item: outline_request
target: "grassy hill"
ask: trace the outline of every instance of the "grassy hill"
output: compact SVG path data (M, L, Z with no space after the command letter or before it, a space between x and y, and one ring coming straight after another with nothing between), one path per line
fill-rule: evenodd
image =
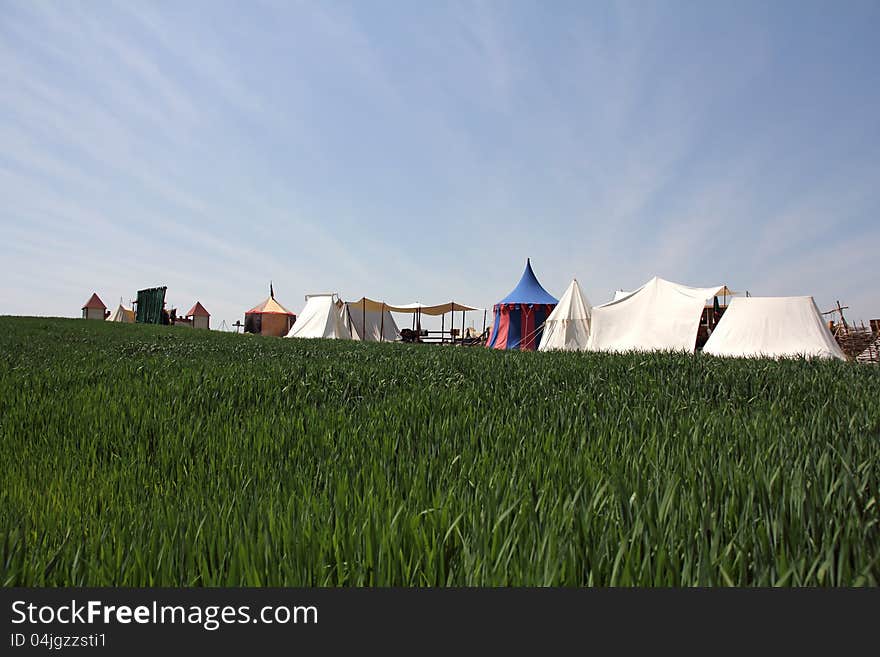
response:
M0 576L4 585L691 585L877 585L880 571L880 368L836 362L727 361L702 356L504 353L472 348L293 340L79 320L2 317L0 321Z

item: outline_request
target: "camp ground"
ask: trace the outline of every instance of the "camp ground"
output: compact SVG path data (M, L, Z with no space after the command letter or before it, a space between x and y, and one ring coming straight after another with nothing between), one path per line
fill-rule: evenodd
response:
M481 346L500 351L639 352L700 352L715 356L746 358L831 358L866 363L877 363L880 320L871 320L870 326L849 324L844 315L845 307L838 302L835 309L822 313L811 296L761 297L736 292L725 285L691 286L654 276L638 288L612 291L609 301L593 306L578 279L573 279L558 299L542 285L528 257L519 279L510 292L488 309L454 300L436 303L387 301L367 296L347 300L337 292L308 293L298 314L277 300L273 282L269 286L269 296L244 313L244 322L238 321L231 326L247 334L298 339L322 339L457 346ZM166 306L166 286L138 290L137 299L110 312L95 291L82 307L82 317L117 323L152 323L210 329L210 313L198 299L184 315ZM433 328L423 326L424 318L436 318Z

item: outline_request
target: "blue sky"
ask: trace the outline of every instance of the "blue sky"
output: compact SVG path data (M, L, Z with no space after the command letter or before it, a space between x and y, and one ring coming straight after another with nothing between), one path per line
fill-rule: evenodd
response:
M631 289L655 275L698 287L721 283L759 295L813 295L824 311L839 298L855 320L880 316L876 276L880 234L880 2L379 2L60 2L0 0L0 250L6 283L0 288L0 314L75 315L94 289L111 306L148 286L167 284L170 304L186 309L197 299L228 324L266 296L270 278L281 302L299 311L306 293L332 291L400 303L457 301L490 307L516 284L528 255L543 285L558 297L576 276L593 304L608 300L616 288Z

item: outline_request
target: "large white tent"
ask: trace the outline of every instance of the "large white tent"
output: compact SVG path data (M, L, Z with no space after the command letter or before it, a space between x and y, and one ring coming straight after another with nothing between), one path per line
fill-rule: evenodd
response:
M334 294L316 294L306 296L306 304L296 321L285 337L300 338L352 339L351 333L343 320L343 304L339 302Z
M554 309L545 321L544 328L539 348L540 351L557 350L577 351L587 349L590 332L591 308L582 291L576 279L573 279Z
M700 288L686 286L655 277L639 288L618 300L592 308L588 349L596 351L640 351L665 350L693 352L702 313L707 300L715 296L723 286Z
M742 297L733 299L704 347L705 353L721 356L746 357L794 357L835 358L845 360L845 356L824 322L820 312L811 296L793 297Z

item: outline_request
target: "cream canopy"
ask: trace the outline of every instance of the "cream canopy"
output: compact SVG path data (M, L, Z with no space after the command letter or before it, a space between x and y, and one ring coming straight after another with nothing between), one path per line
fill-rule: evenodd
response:
M484 309L454 302L449 302L442 304L430 305L419 302L415 302L404 304L392 304L363 297L356 301L346 302L352 307L362 308L368 311L388 311L400 313L413 314L418 313L426 315L437 316L450 312L467 311L478 311Z

